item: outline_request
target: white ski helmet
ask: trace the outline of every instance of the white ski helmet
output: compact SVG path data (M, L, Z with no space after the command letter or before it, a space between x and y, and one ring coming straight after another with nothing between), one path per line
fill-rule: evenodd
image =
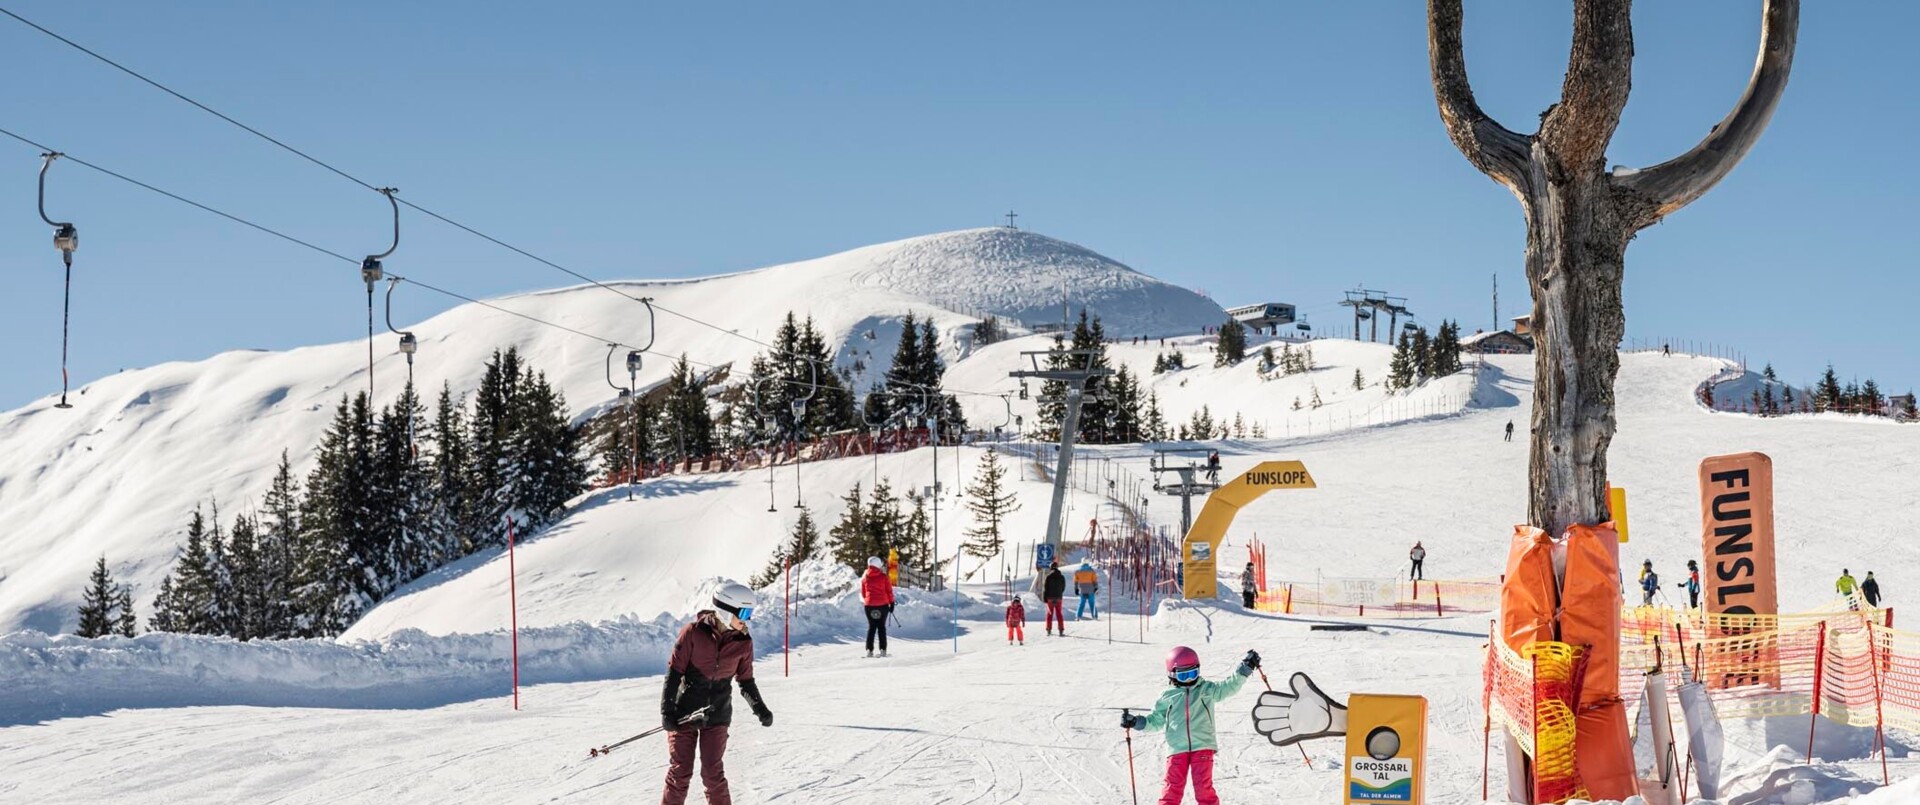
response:
M880 557L874 556L870 556L867 561L867 565L872 568L884 570L885 568L885 563Z
M755 604L756 597L753 591L745 585L735 582L727 582L716 591L712 600L716 608L733 616L741 621L750 621Z

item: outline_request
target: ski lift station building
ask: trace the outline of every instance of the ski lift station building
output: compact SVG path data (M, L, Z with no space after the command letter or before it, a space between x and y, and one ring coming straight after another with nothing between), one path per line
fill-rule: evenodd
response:
M1277 335L1279 326L1295 323L1296 307L1285 303L1270 302L1231 308L1227 312L1230 316L1257 333Z

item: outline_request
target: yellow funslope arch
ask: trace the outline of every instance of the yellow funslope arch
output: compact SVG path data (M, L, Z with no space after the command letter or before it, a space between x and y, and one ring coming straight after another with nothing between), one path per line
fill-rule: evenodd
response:
M1217 598L1217 564L1220 545L1230 525L1240 509L1268 492L1283 489L1316 489L1315 483L1301 461L1266 461L1235 477L1218 488L1209 496L1182 542L1182 559L1184 566L1183 594L1187 600Z

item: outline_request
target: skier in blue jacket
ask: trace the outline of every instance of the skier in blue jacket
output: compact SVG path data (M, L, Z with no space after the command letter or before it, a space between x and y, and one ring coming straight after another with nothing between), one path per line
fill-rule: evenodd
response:
M1191 776L1196 802L1200 805L1217 805L1220 801L1212 782L1214 759L1216 749L1214 705L1239 691L1261 662L1257 652L1248 651L1234 675L1218 682L1201 679L1199 658L1193 649L1180 645L1170 651L1166 663L1170 689L1161 696L1152 712L1144 717L1123 712L1123 727L1150 731L1164 729L1171 751L1160 805L1178 805L1182 802L1187 779Z

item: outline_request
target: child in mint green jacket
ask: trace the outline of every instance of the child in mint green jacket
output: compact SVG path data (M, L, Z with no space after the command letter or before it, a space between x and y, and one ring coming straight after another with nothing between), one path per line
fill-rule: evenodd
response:
M1259 654L1249 650L1233 677L1217 682L1200 679L1198 654L1188 647L1180 646L1170 651L1166 664L1171 689L1162 695L1151 713L1145 716L1123 714L1123 727L1148 731L1164 729L1171 750L1160 805L1180 805L1190 775L1198 805L1218 805L1220 800L1211 783L1216 749L1214 705L1239 691L1260 663Z

